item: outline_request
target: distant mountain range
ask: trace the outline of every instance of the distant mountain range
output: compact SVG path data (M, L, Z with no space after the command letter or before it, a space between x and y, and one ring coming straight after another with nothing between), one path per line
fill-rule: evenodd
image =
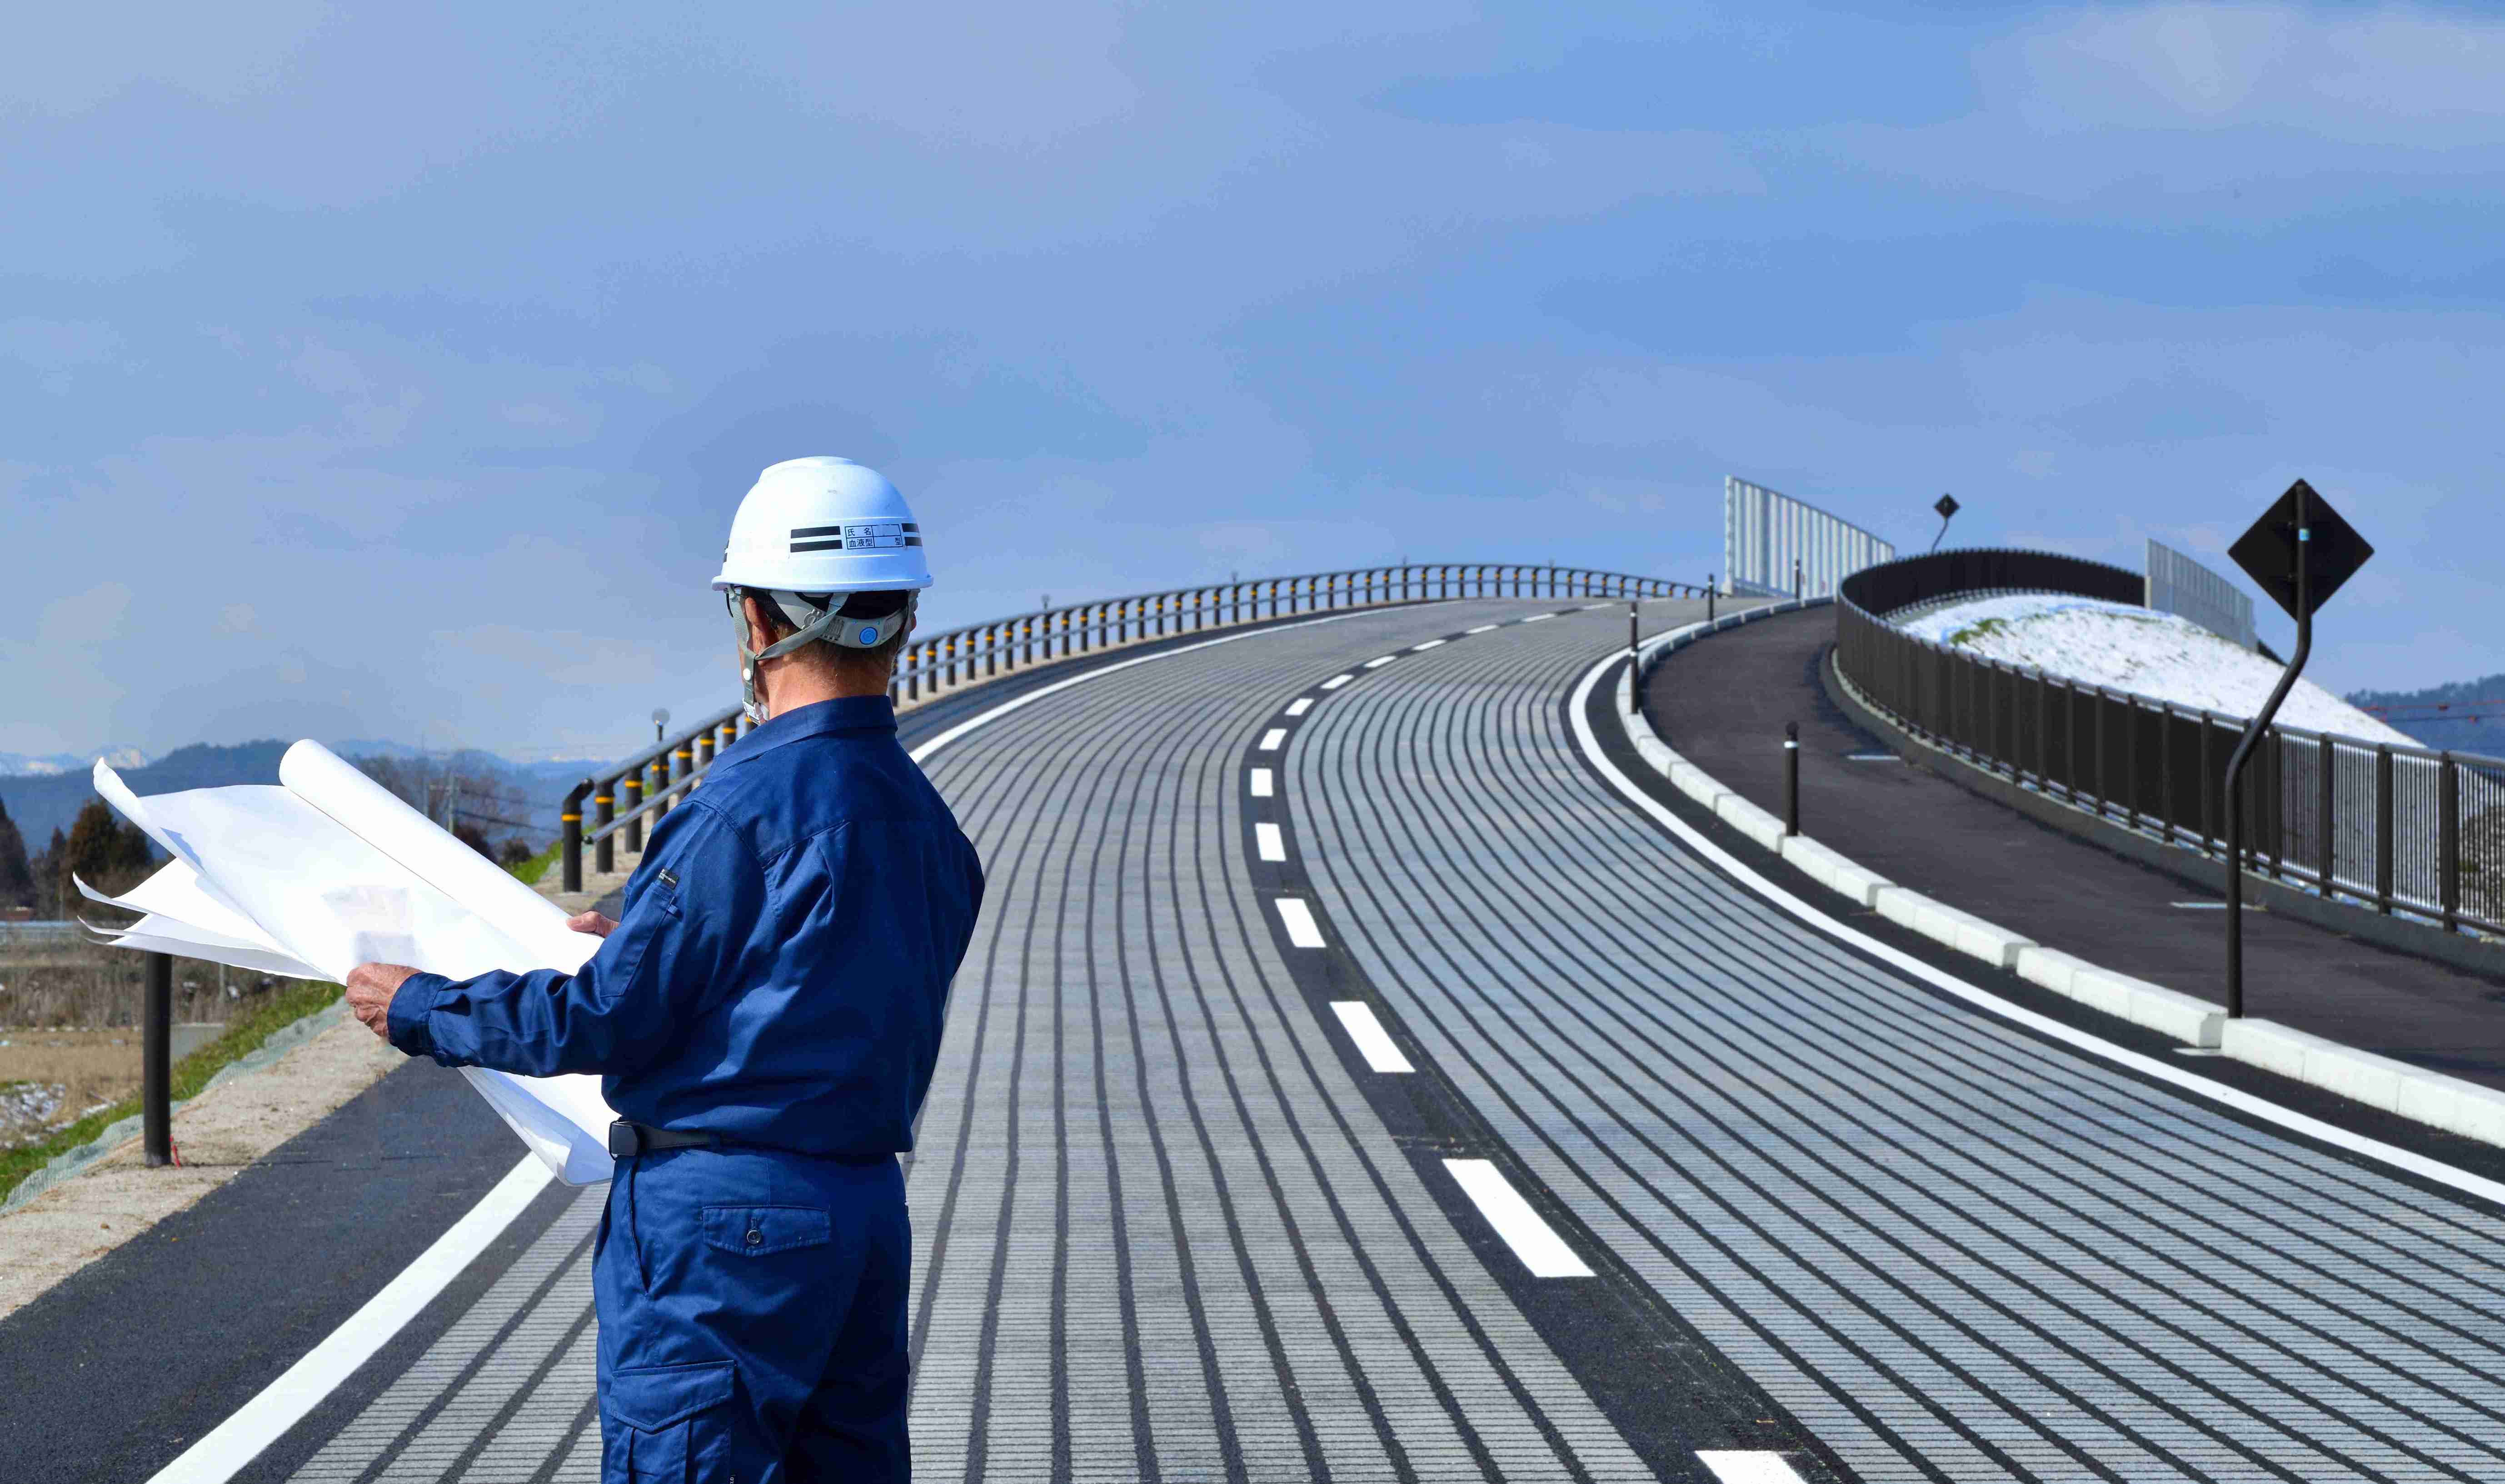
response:
M99 757L118 770L144 766L152 760L147 753L137 747L114 746L89 755L58 754L38 756L0 752L0 779L19 777L38 777L87 771Z
M406 744L367 739L346 739L324 744L344 758L423 758L462 772L492 777L520 790L534 845L543 845L556 836L562 795L579 780L602 766L609 759L517 761L478 750L423 754ZM274 784L288 743L274 739L229 745L193 744L153 760L137 748L106 749L101 755L139 795L244 783ZM93 794L90 770L97 755L28 758L0 754L0 802L20 830L30 854L44 849L54 828L65 830ZM10 763L33 764L12 771Z
M2505 673L2469 681L2410 691L2357 690L2345 697L2349 703L2373 713L2429 748L2480 754L2491 758L2505 758Z

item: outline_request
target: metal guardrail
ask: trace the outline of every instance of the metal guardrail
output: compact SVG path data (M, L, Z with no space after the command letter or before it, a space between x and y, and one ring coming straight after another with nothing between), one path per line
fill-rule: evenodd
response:
M2142 579L2122 569L2047 552L1944 551L1873 567L1846 579L1836 608L1836 658L1841 674L1869 704L1914 734L2022 786L2213 857L2223 855L2225 767L2245 719L2215 715L1963 654L1895 628L1883 615L1962 592L2051 591L2138 604ZM2275 725L2260 742L2243 783L2249 830L2244 868L2387 914L2398 912L2459 929L2505 933L2505 760L2366 741Z
M1490 563L1429 563L1372 568L1200 585L1051 608L911 639L900 653L891 692L900 701L921 700L1045 663L1145 640L1237 626L1312 612L1470 597L1661 597L1704 595L1704 585L1588 569ZM628 852L641 851L646 821L670 807L748 726L736 705L573 788L561 807L561 883L569 893L582 890L582 846L592 846L596 871L614 871L616 842L622 832Z

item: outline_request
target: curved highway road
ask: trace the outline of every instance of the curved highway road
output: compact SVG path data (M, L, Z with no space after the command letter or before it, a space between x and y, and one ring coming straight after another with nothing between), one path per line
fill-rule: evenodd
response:
M1812 919L1712 857L1659 801L1643 808L1595 764L1609 688L1586 683L1626 634L1625 604L1475 600L1343 616L1187 645L1036 683L1007 702L908 718L906 734L980 846L993 883L912 1159L916 1466L925 1479L2505 1479L2505 1283L2498 1209L2446 1182L2299 1132L1943 990L1939 971ZM601 1192L548 1192L491 1282L470 1284L422 1348L390 1349L241 1477L336 1480L592 1477L586 1257ZM1647 630L1685 620L1689 604L1649 604Z

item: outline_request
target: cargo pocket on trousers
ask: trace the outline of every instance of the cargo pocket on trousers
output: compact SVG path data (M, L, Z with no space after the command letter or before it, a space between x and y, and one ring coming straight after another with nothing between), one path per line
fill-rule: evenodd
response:
M754 1257L796 1249L828 1245L831 1240L830 1215L826 1209L794 1206L755 1205L751 1206L705 1206L701 1211L703 1236L708 1245L720 1251Z
M727 1459L734 1366L725 1361L618 1369L611 1374L603 1400L606 1417L613 1423L603 1440L609 1463L604 1476L653 1484L686 1484L722 1477Z

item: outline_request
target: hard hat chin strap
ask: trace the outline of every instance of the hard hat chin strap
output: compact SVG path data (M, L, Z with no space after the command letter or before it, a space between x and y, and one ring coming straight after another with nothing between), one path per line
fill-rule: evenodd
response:
M876 618L844 618L841 600L818 611L794 594L758 592L730 587L724 592L735 622L742 660L743 709L751 721L759 724L767 720L757 688L758 665L763 660L785 655L811 642L825 642L843 648L873 650L911 626L918 604L918 593L908 593L901 609ZM770 601L790 618L808 618L794 632L759 651L749 649L750 625L741 598L755 595L762 606ZM799 613L793 612L795 602L800 604Z

